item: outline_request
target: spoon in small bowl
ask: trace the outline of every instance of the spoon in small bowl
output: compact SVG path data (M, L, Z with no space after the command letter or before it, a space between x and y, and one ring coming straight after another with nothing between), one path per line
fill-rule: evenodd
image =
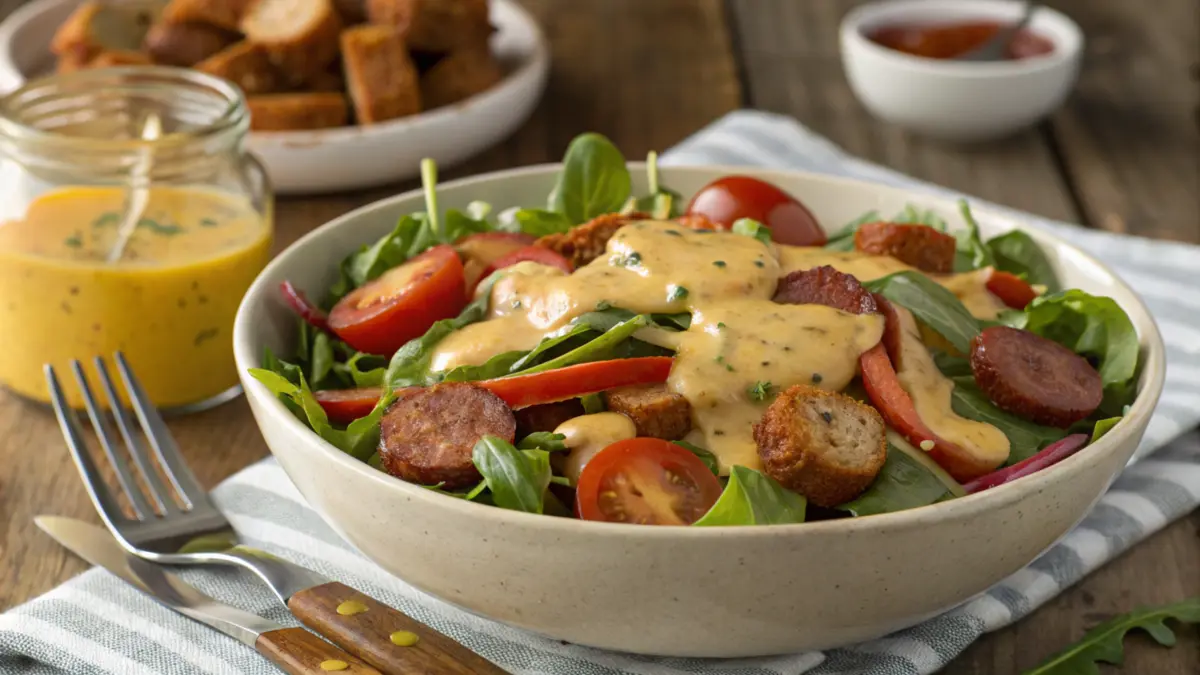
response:
M1021 16L1013 23L1001 28L985 43L958 56L953 60L977 62L998 61L1005 60L1008 47L1019 31L1023 29L1030 21L1034 12L1038 8L1038 3L1028 0L1023 7Z

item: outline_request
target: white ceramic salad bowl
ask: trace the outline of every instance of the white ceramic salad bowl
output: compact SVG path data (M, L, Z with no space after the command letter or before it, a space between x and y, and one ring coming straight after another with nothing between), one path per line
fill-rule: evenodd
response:
M897 513L793 525L701 528L629 526L525 514L454 499L389 476L333 448L301 423L246 369L259 366L264 348L286 353L295 337L295 319L276 292L285 278L304 288L325 288L335 280L337 263L348 253L390 231L400 215L422 209L423 196L417 191L372 204L328 223L291 246L268 266L246 295L235 323L235 354L249 402L271 450L307 500L344 537L380 566L416 587L477 614L558 639L596 647L657 655L719 657L762 655L831 647L877 637L914 624L963 602L1027 564L1080 521L1132 455L1145 429L1164 382L1164 349L1151 316L1132 290L1094 259L1055 237L1032 231L1066 286L1112 297L1125 309L1139 332L1143 361L1138 397L1123 421L1101 440L1059 464L1025 478L963 498ZM956 207L949 200L866 183L797 172L709 166L666 169L664 181L686 196L727 173L749 174L776 184L803 201L829 230L869 210L898 211L910 202L952 214ZM463 208L472 200L488 201L497 209L543 203L560 166L546 165L495 173L440 185L438 191L442 208ZM1020 224L983 208L975 212L986 236L1008 231ZM645 185L645 167L631 164L634 185Z

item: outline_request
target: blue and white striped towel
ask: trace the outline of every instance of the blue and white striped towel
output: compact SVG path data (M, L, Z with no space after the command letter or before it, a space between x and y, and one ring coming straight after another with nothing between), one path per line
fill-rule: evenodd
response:
M522 675L676 675L702 673L729 675L879 675L932 673L981 636L1021 618L1099 566L1200 504L1200 434L1188 431L1200 424L1200 302L1194 295L1200 248L1095 232L1016 213L1027 223L1063 234L1112 266L1143 295L1162 329L1168 348L1167 387L1139 454L1142 459L1128 469L1082 523L1044 556L968 604L913 628L876 641L826 652L733 661L646 658L565 644L483 620L423 594L385 573L351 549L308 507L275 462L268 459L237 474L215 490L214 498L249 544L265 548L359 588L446 633L509 670ZM0 616L0 673L145 674L278 672L252 650L165 609L101 570L91 570L41 597ZM864 178L919 190L946 191L851 157L789 119L750 111L728 115L666 154L663 163L764 164ZM212 596L294 626L296 622L259 585L239 573L192 569L183 575Z

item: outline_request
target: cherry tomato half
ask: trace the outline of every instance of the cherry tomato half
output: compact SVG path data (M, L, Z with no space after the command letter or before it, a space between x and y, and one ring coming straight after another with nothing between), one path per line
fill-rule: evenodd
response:
M422 335L435 321L455 316L466 304L464 269L456 251L447 244L432 248L387 272L341 299L329 314L328 326L340 338L359 351L388 356L411 339Z
M783 244L801 246L819 246L826 243L826 237L812 213L796 199L776 186L758 179L739 175L734 175L721 178L705 186L693 197L686 210L686 215L701 215L728 230L736 220L743 218L750 218L770 227L773 241Z
M1004 304L1013 309L1022 310L1037 297L1037 293L1030 284L1014 274L994 269L987 280L986 285L987 290L1000 299Z
M372 411L382 395L383 390L379 387L336 390L319 390L314 393L314 397L332 423L347 423L365 416Z
M660 525L689 525L704 515L721 495L721 486L717 479L698 457L684 448L664 440L652 438L634 438L614 443L598 453L584 466L579 478L576 495L578 515L585 520Z
M311 302L303 292L298 289L289 281L285 280L280 285L280 289L288 305L303 319L311 325L322 330L328 330L327 322L328 317L318 306Z
M463 259L467 290L470 295L474 295L474 290L480 280L487 277L485 271L492 266L496 261L519 249L532 244L537 239L529 234L504 232L485 232L468 235L453 245Z

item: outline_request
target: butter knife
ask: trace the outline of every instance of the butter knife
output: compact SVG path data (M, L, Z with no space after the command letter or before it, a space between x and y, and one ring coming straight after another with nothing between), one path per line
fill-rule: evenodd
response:
M378 670L302 628L288 627L220 602L206 595L162 567L127 554L106 529L69 518L43 515L35 518L35 524L63 546L88 562L107 570L164 605L190 618L205 624L254 648L285 672L294 675L327 675L332 671L353 675L381 675Z

